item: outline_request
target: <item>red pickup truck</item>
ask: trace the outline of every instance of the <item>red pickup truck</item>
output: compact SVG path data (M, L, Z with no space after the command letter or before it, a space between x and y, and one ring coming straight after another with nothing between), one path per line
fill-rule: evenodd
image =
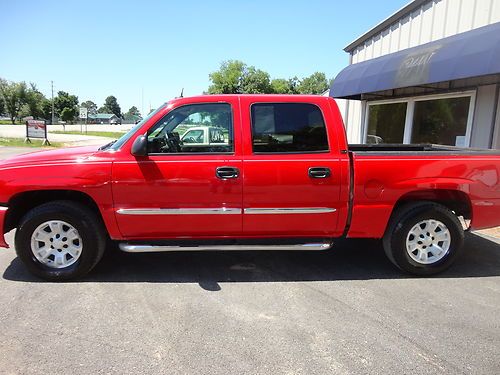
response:
M65 280L83 276L97 264L109 243L114 240L122 251L130 252L209 250L328 250L337 237L382 239L387 256L400 269L418 275L429 275L446 269L458 255L463 243L464 230L500 226L500 154L498 150L475 150L433 145L348 145L340 113L333 98L317 96L257 95L215 95L175 99L163 105L118 140L100 148L82 147L37 152L19 156L0 163L0 246L7 246L3 234L17 227L15 245L18 256L32 273L44 279ZM207 126L213 135L210 141L198 141L196 129Z

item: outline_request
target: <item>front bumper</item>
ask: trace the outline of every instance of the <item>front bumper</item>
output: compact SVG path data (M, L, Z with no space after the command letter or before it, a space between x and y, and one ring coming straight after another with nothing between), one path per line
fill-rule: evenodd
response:
M0 247L10 248L8 247L10 246L6 243L3 230L4 230L4 223L8 208L6 207L0 207Z

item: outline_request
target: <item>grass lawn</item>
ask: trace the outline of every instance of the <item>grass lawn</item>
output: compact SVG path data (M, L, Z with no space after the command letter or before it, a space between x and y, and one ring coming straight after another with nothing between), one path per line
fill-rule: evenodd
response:
M80 135L99 136L113 138L117 139L121 137L126 132L121 132L101 131L88 131L87 133L78 131L50 131L50 133L57 134L71 134Z
M0 120L0 125L12 125L12 122L9 120ZM16 120L15 125L23 125L26 123L24 122L17 122Z
M61 143L53 142L51 142L49 147L48 145L42 146L42 144L43 140L39 140L31 139L31 143L25 143L23 138L0 138L0 146L21 147L36 147L41 148L39 147L56 148L65 146Z

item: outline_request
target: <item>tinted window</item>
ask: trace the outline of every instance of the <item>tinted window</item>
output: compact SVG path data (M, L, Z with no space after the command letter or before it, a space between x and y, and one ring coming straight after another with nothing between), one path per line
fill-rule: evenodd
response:
M304 152L327 151L328 147L327 134L325 125L321 111L317 106L311 104L301 103L263 103L252 105L251 109L253 141L253 152L273 152L277 153L294 152Z
M454 98L419 101L415 102L412 133L412 143L430 143L457 146L466 146L466 133L471 97Z
M154 154L163 153L167 154L172 153L224 153L233 151L233 127L231 105L224 103L197 104L182 106L171 111L148 131L148 152Z
M369 106L368 127L366 139L366 143L377 143L394 144L403 143L407 105L406 101L403 103L377 104Z

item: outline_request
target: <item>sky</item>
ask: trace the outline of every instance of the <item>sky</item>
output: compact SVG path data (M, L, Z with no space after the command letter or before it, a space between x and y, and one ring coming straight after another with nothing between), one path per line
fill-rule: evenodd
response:
M12 81L32 82L50 98L52 80L55 92L62 90L78 96L80 102L91 99L100 107L108 95L115 95L124 112L134 104L143 114L176 96L184 89L184 96L200 95L210 86L209 73L216 71L224 60L237 59L268 72L274 78L305 77L317 71L323 72L331 79L348 64L348 54L342 50L348 44L406 4L409 0L359 0L355 1L337 0L270 0L148 1L65 0L53 1L0 0L0 77Z

